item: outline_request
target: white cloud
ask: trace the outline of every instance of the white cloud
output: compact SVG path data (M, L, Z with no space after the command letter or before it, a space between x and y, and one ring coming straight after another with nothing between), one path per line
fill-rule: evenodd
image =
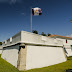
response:
M18 1L16 0L11 0L10 3L11 5L13 3L14 4Z
M25 13L22 13L20 14L25 15Z
M17 1L19 3L23 0L0 0L0 3L6 3L6 2L11 4L15 4Z
M15 3L17 0L11 0L11 2Z
M67 37L72 37L72 33L71 35L67 35Z

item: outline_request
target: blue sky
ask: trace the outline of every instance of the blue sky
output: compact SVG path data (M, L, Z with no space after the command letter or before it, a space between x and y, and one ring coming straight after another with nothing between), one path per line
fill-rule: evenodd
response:
M47 34L49 33L51 34L55 34L65 36L72 34L72 23L70 21L72 18L72 0L0 0L0 41L1 41L5 40L9 38L17 33L22 30L30 32L30 26L31 22L30 22L31 6L32 8L36 7L40 7L42 10L42 15L40 16L32 16L32 18L33 30L37 30L39 33L40 35L42 31L43 32Z

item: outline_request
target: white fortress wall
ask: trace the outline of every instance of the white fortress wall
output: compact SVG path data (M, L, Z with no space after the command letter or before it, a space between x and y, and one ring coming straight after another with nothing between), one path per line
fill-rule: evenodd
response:
M1 56L3 59L10 63L14 66L17 67L18 55L19 45L15 45L17 46L13 46L4 48Z
M66 60L64 52L62 47L55 47L41 46L36 46L28 45L27 47L27 51L26 64L26 68L27 70L35 68L39 68L48 66L56 64L63 62L67 61Z

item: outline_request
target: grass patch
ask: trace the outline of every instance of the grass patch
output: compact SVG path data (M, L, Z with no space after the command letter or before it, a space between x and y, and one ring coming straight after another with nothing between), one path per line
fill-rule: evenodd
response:
M0 72L64 72L68 69L72 69L72 57L68 57L68 60L65 62L58 64L46 67L43 68L33 69L26 71L20 71L10 64L4 60L0 57Z
M1 58L1 53L0 56Z
M72 60L72 56L71 56L66 59L68 60Z

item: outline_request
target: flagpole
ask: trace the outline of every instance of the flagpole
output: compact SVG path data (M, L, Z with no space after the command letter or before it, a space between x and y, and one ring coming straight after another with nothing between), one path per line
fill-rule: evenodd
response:
M32 7L31 9L31 33L32 31Z

